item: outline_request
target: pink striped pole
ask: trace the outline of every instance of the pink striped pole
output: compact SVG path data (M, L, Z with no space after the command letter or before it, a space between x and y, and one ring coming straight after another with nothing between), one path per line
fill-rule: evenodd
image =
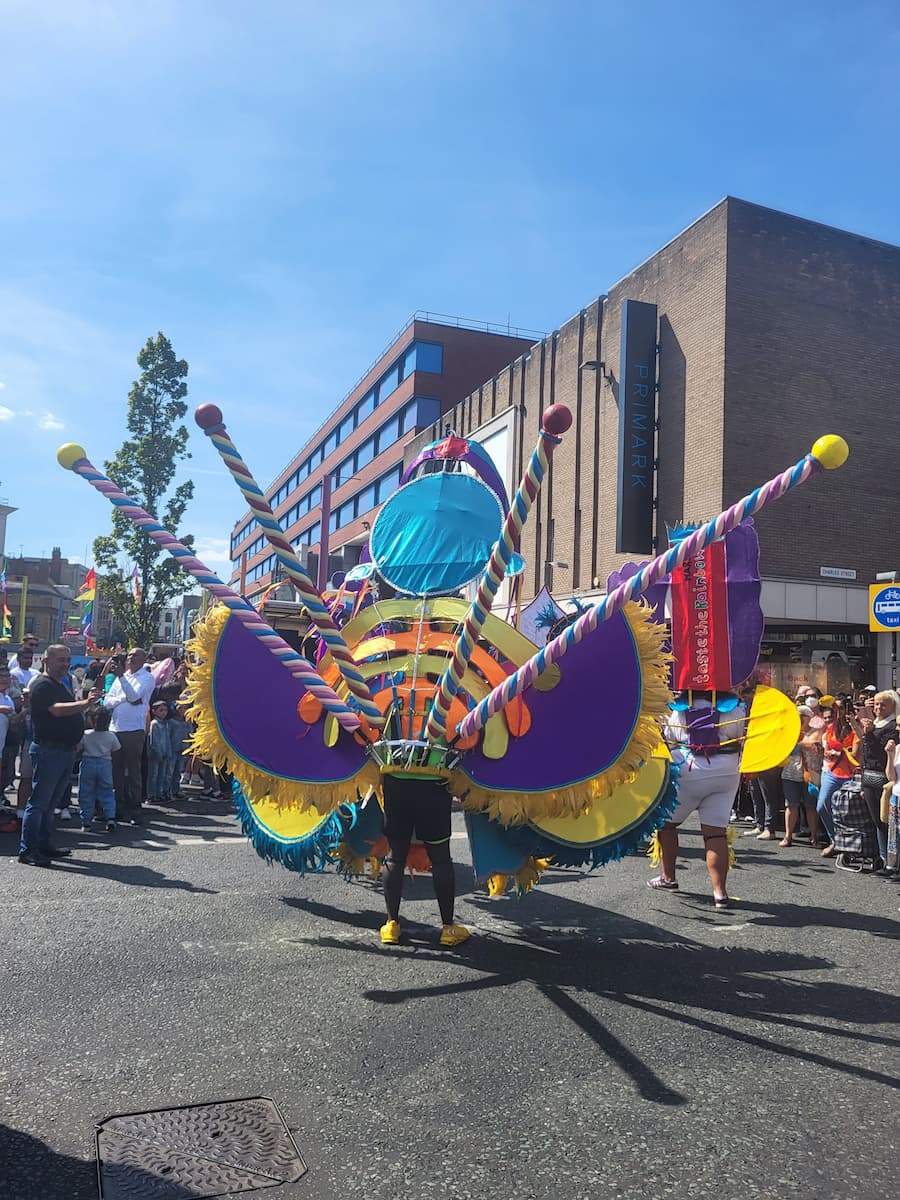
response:
M433 743L444 736L450 704L459 687L483 626L491 612L493 601L505 576L506 568L520 541L522 530L545 477L554 449L571 425L571 411L563 405L552 405L543 414L539 437L505 519L502 531L483 574L476 597L465 619L462 630L455 643L453 656L439 682L425 728L425 738Z
M89 461L83 448L73 443L60 448L57 454L59 464L84 478L134 524L165 550L217 600L225 605L236 619L272 653L336 719L343 728L351 732L360 727L360 720L325 682L308 662L282 639L260 616L256 609L230 589L150 514L124 493Z
M465 738L484 726L486 721L519 694L531 686L537 677L596 627L678 566L687 558L713 541L721 538L744 519L823 469L833 469L842 466L850 452L844 439L833 434L818 439L811 452L793 466L760 487L649 563L645 568L593 606L484 698L457 726L458 735Z

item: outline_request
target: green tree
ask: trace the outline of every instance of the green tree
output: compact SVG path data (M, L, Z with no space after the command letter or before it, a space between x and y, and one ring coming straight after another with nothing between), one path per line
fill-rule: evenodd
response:
M106 473L121 489L154 516L186 545L192 546L192 538L178 535L178 527L193 493L193 482L185 481L168 494L179 463L191 456L187 450L188 432L185 426L188 362L176 358L169 339L160 331L155 339L150 337L136 358L142 374L133 385L128 398L127 429L130 436L105 465ZM95 539L94 548L100 590L109 600L115 624L125 632L129 644L147 646L156 641L160 615L167 602L184 588L187 577L174 560L115 508L112 533ZM130 565L122 569L121 558L136 565L140 599L133 595Z

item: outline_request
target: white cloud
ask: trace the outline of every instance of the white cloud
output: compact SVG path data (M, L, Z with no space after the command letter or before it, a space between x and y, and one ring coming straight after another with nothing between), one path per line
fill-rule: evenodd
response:
M16 414L9 407L0 405L0 421L8 421L14 418Z
M64 428L64 423L57 417L53 413L48 411L41 416L38 421L38 427L43 430L48 431L59 430Z
M227 538L203 536L196 536L194 550L197 557L207 566L221 578L227 579L231 571L231 563L229 555L230 544Z
M6 386L5 382L1 381L0 382L0 391L5 390Z

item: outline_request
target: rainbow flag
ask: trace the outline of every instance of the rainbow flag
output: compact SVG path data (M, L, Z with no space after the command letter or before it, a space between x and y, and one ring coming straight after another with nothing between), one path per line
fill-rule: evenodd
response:
M94 568L90 568L87 572L80 591L76 598L76 602L85 604L81 620L81 631L87 644L89 644L92 625L92 613L96 592L96 576Z

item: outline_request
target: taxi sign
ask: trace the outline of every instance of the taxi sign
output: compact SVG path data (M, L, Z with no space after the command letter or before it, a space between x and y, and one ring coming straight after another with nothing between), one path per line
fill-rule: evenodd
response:
M900 585L894 584L869 584L869 631L897 632L900 628Z

